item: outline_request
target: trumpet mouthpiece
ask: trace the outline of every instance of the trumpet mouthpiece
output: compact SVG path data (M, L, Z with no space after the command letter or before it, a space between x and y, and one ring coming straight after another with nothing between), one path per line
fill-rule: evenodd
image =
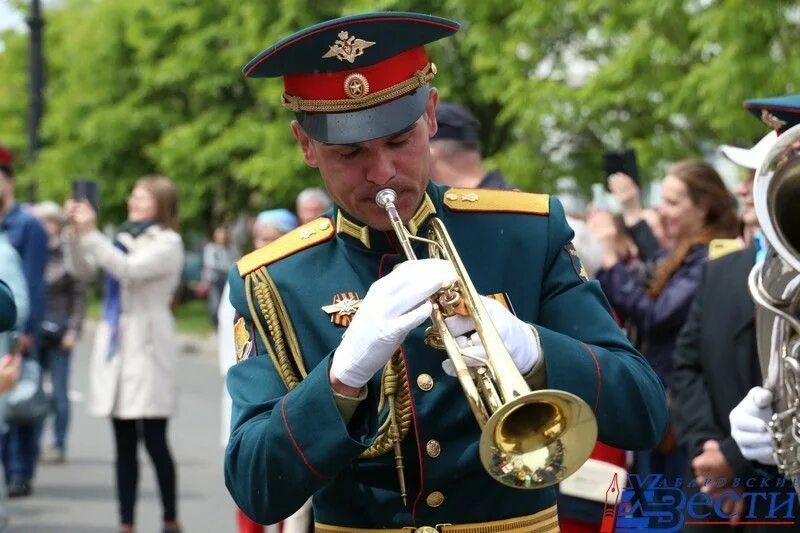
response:
M386 207L395 203L397 196L396 192L390 188L386 188L381 190L376 194L375 199L376 202L380 207L385 209Z

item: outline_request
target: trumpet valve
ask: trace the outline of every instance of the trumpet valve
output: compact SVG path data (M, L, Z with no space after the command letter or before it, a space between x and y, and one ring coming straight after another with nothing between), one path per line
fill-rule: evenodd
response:
M440 334L434 327L429 327L425 330L423 339L424 343L428 346L435 349L444 350L445 347Z
M436 294L436 301L443 315L446 317L457 315L464 316L468 316L469 313L461 295L455 284L451 284L450 286L440 291Z

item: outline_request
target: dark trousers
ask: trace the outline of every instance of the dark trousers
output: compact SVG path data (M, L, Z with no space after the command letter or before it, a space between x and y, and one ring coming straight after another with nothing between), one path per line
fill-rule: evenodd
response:
M71 358L71 352L64 350L57 346L43 347L41 357L43 370L49 373L53 388L54 440L54 447L62 451L66 449L66 439L70 417L70 405L68 395Z
M39 440L42 427L41 423L26 425L15 423L9 423L7 432L2 438L2 455L5 471L6 481L17 480L31 481L34 477L36 465L39 453Z
M153 463L159 487L163 511L163 521L172 521L176 519L176 476L174 463L168 447L166 432L167 428L167 418L147 419L122 419L112 418L116 448L116 480L119 505L120 524L134 525L134 510L138 487L138 476L139 472L137 452L139 439L143 438L147 452Z

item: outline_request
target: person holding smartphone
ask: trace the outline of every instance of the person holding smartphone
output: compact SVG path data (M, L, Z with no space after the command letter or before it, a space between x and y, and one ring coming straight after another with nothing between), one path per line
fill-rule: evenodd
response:
M84 278L91 277L99 268L105 274L102 320L96 332L90 370L90 395L89 410L94 415L111 417L116 447L116 474L121 533L134 532L134 511L139 473L137 455L138 442L142 439L155 468L163 509L163 533L177 533L180 529L177 521L175 465L167 443L167 422L176 410L177 390L176 374L178 349L171 303L180 280L184 256L183 243L178 232L178 195L173 182L163 176L145 176L137 181L128 199L128 220L119 227L113 241L97 230L97 212L87 200L67 200L66 209L69 226L68 263L75 274Z
M622 320L632 322L640 338L637 347L649 361L664 384L670 398L670 375L672 370L676 338L687 317L708 253L708 243L715 238L736 236L739 222L733 197L718 174L711 165L702 161L687 160L671 165L663 181L663 191L659 214L672 247L659 250L652 267L644 278L631 262L626 262L615 245L618 235L615 230L597 232L605 250L604 264L597 277L610 303ZM637 452L637 472L641 474L660 473L668 480L680 479L688 469L688 459L670 431L654 452Z

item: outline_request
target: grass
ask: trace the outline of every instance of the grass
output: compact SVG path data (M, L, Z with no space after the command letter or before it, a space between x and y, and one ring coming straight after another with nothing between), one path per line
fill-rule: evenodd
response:
M197 299L191 299L175 306L174 310L178 332L192 334L209 334L212 330L208 317L207 310L207 306L205 300ZM101 300L97 295L91 295L87 311L87 318L94 320L99 320L101 315Z

